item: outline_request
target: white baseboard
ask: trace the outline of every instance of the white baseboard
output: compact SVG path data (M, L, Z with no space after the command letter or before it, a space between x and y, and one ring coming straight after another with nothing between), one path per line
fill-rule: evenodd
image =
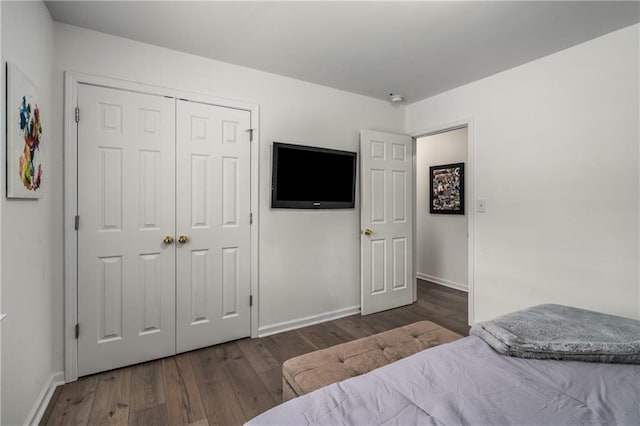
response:
M55 372L50 377L43 387L28 416L25 422L25 425L38 425L44 414L52 397L56 387L64 384L64 372Z
M429 281L434 283L461 291L468 292L468 288L467 285L437 277L422 273L416 273L416 277L423 280Z
M333 311L306 317L294 320L282 322L270 325L259 327L258 332L258 337L264 337L275 334L296 329L307 326L316 324L327 321L333 320L360 313L360 306L357 305Z

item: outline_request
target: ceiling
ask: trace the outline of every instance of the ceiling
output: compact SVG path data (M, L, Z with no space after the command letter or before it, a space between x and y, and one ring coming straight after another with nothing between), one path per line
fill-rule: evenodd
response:
M281 2L93 1L46 1L47 6L54 20L130 39L332 87L380 99L389 99L389 93L400 93L411 103L547 55L624 27L640 22L640 2L587 1L487 2L483 1L409 2Z

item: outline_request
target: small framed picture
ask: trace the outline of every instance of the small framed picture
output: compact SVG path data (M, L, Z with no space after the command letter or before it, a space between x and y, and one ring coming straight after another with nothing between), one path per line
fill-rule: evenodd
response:
M435 214L450 214L465 215L464 184L464 163L455 163L453 164L439 165L430 167L430 213Z

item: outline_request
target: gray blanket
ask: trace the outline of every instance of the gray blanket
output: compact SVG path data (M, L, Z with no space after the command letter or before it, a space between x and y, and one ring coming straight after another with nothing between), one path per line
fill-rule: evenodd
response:
M523 358L548 359L640 364L640 321L595 312L561 305L545 304L504 315L496 319L479 323L471 329L470 334L480 337L499 353Z
M386 425L425 425L438 426L469 425L480 426L515 425L520 426L603 425L640 426L640 365L525 359L500 355L478 337L470 336L451 343L434 347L362 375L328 386L275 407L249 422L250 426L321 425Z

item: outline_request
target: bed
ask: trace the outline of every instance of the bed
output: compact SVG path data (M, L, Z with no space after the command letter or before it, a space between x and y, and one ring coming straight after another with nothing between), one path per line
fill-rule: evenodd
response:
M276 407L249 421L247 425L301 425L310 424L333 425L457 425L461 424L482 425L640 425L640 365L605 362L593 362L547 359L532 359L503 355L478 336L473 335L456 341L428 349L363 375L330 385Z

